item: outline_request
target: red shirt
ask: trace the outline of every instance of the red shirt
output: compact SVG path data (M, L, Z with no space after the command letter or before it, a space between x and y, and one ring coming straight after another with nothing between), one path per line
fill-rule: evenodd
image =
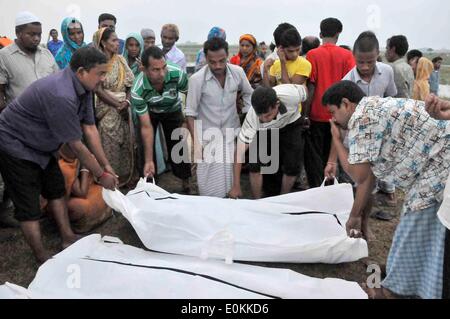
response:
M355 65L355 61L352 52L330 43L327 43L316 49L309 51L306 58L312 65L312 71L309 81L315 85L315 92L311 107L310 119L319 122L327 122L331 119L331 115L327 109L322 103L322 98L327 89L331 87L334 84L340 81L352 70Z
M239 54L238 54L234 56L230 59L230 63L236 65L240 66L241 62L241 59Z

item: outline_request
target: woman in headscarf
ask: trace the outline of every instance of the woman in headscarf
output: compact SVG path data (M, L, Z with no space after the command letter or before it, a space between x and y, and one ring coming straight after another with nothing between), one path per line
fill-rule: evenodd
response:
M134 141L132 131L132 122L130 112L130 93L134 78L133 73L124 57L118 54L119 46L119 40L116 33L111 28L101 28L94 35L93 42L95 46L105 54L108 60L108 72L105 79L96 91L96 103L95 107L98 124L98 128L101 138L103 148L107 157L115 171L119 176L119 187L129 184L132 180L135 172L134 161Z
M81 22L77 19L73 17L69 17L64 19L61 25L61 32L63 37L64 43L57 53L55 59L60 69L64 69L65 67L69 65L71 59L74 52L80 48L86 46L84 42L84 33L83 28Z
M432 62L428 59L424 57L421 57L418 62L416 72L416 78L414 82L413 95L413 99L418 100L424 101L430 93L429 79L431 75L434 70L434 66Z
M141 62L141 56L144 50L144 41L141 35L137 33L130 33L127 37L125 41L125 48L123 56L127 62L133 73L135 77L141 72L140 68L142 63Z
M241 66L244 70L246 74L249 81L253 88L256 88L262 82L261 67L263 61L258 55L257 46L257 42L254 36L250 34L245 34L240 37L239 43L240 45L239 53L230 59L230 63L232 64Z
M146 28L145 28L141 30L141 35L144 41L144 50L148 49L147 48L155 46L155 44L156 38L155 33L152 29Z

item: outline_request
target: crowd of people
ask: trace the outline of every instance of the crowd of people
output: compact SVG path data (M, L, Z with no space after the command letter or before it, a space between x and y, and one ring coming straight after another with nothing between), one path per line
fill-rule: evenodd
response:
M304 171L309 188L319 187L325 179L339 178L355 185L355 202L346 228L349 236L374 239L368 221L374 202L397 207L396 187L406 192L401 220L397 228L387 262L385 278L381 288L365 288L372 298L414 296L425 298L449 297L450 235L437 216L450 170L449 103L438 98L441 57L430 60L417 50L410 50L406 35L394 35L386 41L385 64L377 36L371 31L362 32L352 47L337 45L344 28L338 19L328 18L320 22L320 35L302 37L294 25L282 22L274 31L270 55L265 42L260 42L250 33L239 37L239 52L230 58L225 29L215 26L208 33L202 50L198 51L194 75L188 75L186 56L177 46L181 31L173 24L163 25L160 35L161 45L156 47L156 33L147 27L120 40L116 32L117 18L107 12L99 16L98 29L89 42L81 21L69 16L61 22L62 42L56 29L51 29L47 46L41 46L42 21L31 12L20 12L16 18L16 40L0 38L0 146L1 199L0 223L5 227L20 227L38 262L44 262L50 257L43 244L39 221L45 213L53 217L60 231L63 249L78 240L80 233L88 232L111 217L111 211L102 200L101 189L132 189L140 177L155 178L170 167L173 175L179 179L184 193L193 194L193 173L196 177L199 195L236 199L242 198L241 173L248 170L253 199L291 193ZM393 216L380 211L378 218L387 219ZM8 214L14 205L14 216Z

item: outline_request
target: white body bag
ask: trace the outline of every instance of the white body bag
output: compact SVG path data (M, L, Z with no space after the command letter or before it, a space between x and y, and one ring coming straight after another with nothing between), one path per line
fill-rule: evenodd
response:
M122 244L118 238L105 238L101 239L100 235L92 235L79 241L42 265L30 286L26 289L8 283L0 287L0 298L77 299L121 299L125 298L138 299L262 299L279 298L300 299L304 298L325 299L367 299L367 296L357 283L336 279L317 279L305 276L289 270L268 268L237 264L228 265L219 261L206 261L190 257L154 253Z
M134 228L141 240L147 248L156 251L196 257L225 259L228 264L234 260L260 262L307 263L322 263L335 264L355 261L368 256L367 242L362 239L352 239L347 236L345 228L353 202L353 194L351 184L341 184L260 200L237 200L170 194L159 187L141 180L135 189L126 196L118 191L103 190L103 196L107 204L115 210L121 212Z

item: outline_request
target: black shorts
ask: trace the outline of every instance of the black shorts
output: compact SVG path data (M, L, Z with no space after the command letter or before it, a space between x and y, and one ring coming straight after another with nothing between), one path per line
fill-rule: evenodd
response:
M64 197L66 192L65 187L65 182L57 161L53 156L44 170L36 163L25 160L18 159L9 155L0 150L0 171L4 180L7 192L15 206L15 217L19 222L39 220L42 216L40 204L40 194L49 201L59 199Z
M303 130L300 119L279 130L279 139L275 145L273 145L271 136L275 130L259 131L250 148L249 159L249 171L253 173L262 173L261 168L273 166L273 161L267 163L267 158L263 158L266 154L270 157L277 157L279 165L283 174L289 176L297 176L301 171L303 165L304 151L304 145ZM267 136L267 142L262 144L267 146L266 150L259 149L260 138L264 138L265 133ZM257 149L257 160L255 161L256 158L252 158L253 149Z

